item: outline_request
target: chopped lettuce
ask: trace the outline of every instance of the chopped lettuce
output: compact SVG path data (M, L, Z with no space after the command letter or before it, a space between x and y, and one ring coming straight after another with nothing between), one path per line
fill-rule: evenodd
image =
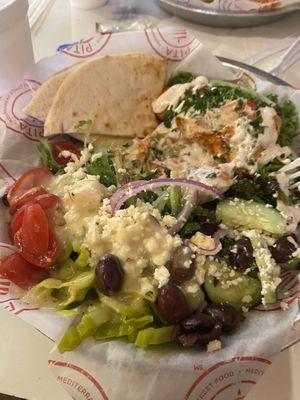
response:
M146 347L150 345L157 345L167 343L172 341L172 333L174 329L174 326L165 326L167 327L156 328L150 327L139 331L136 338L135 343L136 346L142 347Z
M59 279L49 278L36 285L29 291L28 296L35 302L61 307L65 307L73 303L83 301L89 289L93 286L94 280L94 271L87 271L79 274L70 280L65 282Z
M51 143L46 139L42 139L39 144L38 148L40 152L40 161L42 165L49 168L53 173L58 174L63 174L64 172L64 166L58 164L54 159L52 153Z
M104 296L100 299L105 305L111 308L118 314L123 317L134 318L138 318L143 316L149 314L149 307L145 299L141 296L136 293L120 293L122 294L117 294L113 296Z
M76 257L74 261L79 267L84 268L88 266L88 262L90 257L90 253L88 248L86 245L82 244L75 244L74 242L73 246L73 250L76 254Z
M114 151L106 147L102 147L95 150L100 156L93 161L86 163L86 172L91 175L95 175L99 176L100 182L107 187L114 185L117 185L117 179L116 172L113 161Z
M153 322L153 315L146 315L139 318L135 318L126 320L122 320L117 322L111 321L104 324L99 327L94 335L95 340L100 340L131 335L136 331L137 331L149 324Z
M62 353L66 351L71 351L75 349L79 346L83 339L78 332L76 328L72 327L65 332L65 333L58 345L58 349L60 353Z
M94 333L97 328L101 325L113 319L116 314L110 309L103 304L99 302L90 305L85 312L76 328L79 333L81 337L86 337Z

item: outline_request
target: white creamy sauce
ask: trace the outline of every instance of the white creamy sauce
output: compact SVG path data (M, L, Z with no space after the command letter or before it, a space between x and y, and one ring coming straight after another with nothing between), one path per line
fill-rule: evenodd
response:
M262 107L260 109L262 120L262 126L264 127L264 131L262 134L258 135L257 144L259 146L260 146L265 149L271 145L273 145L276 143L278 136L278 131L277 131L275 118L277 114L274 108L270 107Z
M161 114L165 112L171 106L175 107L183 96L186 90L193 87L193 90L197 90L203 87L208 85L208 81L207 78L199 76L191 82L183 84L179 84L172 86L168 89L159 97L153 101L152 106L153 112L156 114Z
M289 179L287 174L283 172L278 172L276 175L276 179L280 187L280 188L285 195L289 196Z
M271 161L275 158L286 158L290 156L291 154L291 149L286 146L283 147L278 144L271 144L271 145L261 152L260 155L257 160L260 163L265 164Z

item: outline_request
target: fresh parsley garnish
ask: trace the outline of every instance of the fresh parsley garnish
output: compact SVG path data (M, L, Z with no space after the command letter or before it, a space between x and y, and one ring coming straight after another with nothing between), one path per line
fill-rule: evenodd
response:
M227 261L228 261L229 255L230 250L235 243L235 241L234 239L227 236L222 239L221 240L222 248L220 252L219 252L217 256L226 260Z
M193 81L196 77L196 76L189 72L185 71L179 71L179 72L171 76L168 81L167 84L168 87L172 86L176 84L180 84L187 83Z
M172 109L174 108L170 108L170 109L166 111L163 121L166 128L171 128L173 118L178 114Z
M213 179L217 177L217 173L215 172L213 172L211 173L207 175L206 174L206 178L211 179Z

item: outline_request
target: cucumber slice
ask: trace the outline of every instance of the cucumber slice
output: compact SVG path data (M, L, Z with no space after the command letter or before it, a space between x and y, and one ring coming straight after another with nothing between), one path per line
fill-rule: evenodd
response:
M234 198L236 199L229 199L219 202L216 209L216 217L229 227L235 227L233 228L243 227L249 229L254 229L271 233L280 236L284 234L286 226L285 218L274 208L260 203Z
M284 263L278 264L282 268L288 270L300 270L300 259L298 258L292 258L292 259Z
M257 305L261 302L261 284L259 280L244 274L232 270L228 272L229 268L214 260L206 274L204 286L209 299L214 303L227 303L238 309L244 307L251 308ZM218 273L215 273L218 277L211 275L211 268Z

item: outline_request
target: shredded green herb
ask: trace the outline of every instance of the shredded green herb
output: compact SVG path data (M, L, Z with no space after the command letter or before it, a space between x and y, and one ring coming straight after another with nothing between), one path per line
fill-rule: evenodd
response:
M281 119L281 126L280 133L278 139L278 143L283 146L289 146L294 135L298 133L299 129L299 116L295 104L290 100L286 100L280 103L277 95L270 95L268 96L275 104L275 108Z
M258 172L260 175L262 179L266 180L270 179L269 174L273 172L276 172L285 165L284 164L280 159L276 158L274 160L266 164L258 164Z
M167 86L170 87L176 84L180 84L187 83L193 81L196 77L196 76L189 72L185 71L179 71L179 72L175 74L170 77L167 83Z

